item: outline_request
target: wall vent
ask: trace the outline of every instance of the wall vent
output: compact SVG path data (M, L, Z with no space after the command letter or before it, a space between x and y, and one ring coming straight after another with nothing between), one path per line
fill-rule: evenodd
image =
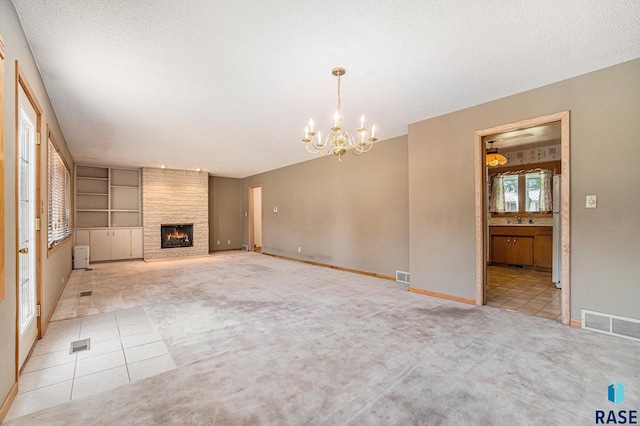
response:
M410 272L396 271L396 281L402 283L409 284L410 282Z
M640 320L633 319L586 310L582 310L582 328L603 333L609 334L640 341Z
M248 251L248 245L242 245L241 248L242 246L242 251Z

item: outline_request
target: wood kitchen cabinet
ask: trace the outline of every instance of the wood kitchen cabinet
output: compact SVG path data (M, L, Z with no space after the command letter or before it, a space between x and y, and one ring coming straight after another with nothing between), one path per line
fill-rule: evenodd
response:
M490 260L492 264L517 265L528 267L534 267L545 270L550 268L551 258L551 241L546 239L551 237L551 227L519 226L490 226Z
M552 227L537 227L535 233L534 241L535 263L535 268L543 270L551 270L552 266L553 236L552 238Z

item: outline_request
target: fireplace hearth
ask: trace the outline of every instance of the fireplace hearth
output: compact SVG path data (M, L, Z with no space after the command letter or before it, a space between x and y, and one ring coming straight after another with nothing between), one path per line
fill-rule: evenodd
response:
M161 225L161 249L171 248L193 247L193 224L168 224L166 225Z

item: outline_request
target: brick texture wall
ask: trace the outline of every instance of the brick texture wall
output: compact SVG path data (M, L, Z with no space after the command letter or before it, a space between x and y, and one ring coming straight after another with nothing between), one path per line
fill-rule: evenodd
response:
M208 202L208 174L203 172L161 169L157 168L142 168L142 200L144 235L144 259L148 260L192 256L205 255L209 253ZM160 227L164 224L188 224L193 222L193 247L161 249L160 236Z

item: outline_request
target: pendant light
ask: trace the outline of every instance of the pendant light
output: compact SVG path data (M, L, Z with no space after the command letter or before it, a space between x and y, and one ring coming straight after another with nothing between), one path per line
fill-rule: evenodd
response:
M488 143L490 146L486 150L486 160L485 162L486 166L494 167L500 165L505 165L507 162L506 158L502 155L498 153L498 148L494 148L492 144L496 141L489 141Z

